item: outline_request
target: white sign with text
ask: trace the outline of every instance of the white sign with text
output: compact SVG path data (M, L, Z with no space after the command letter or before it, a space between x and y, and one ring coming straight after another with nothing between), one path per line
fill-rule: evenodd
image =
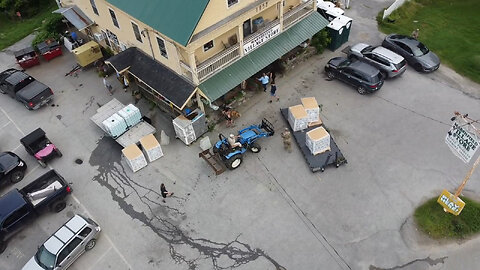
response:
M245 55L251 52L257 48L264 43L276 36L280 33L280 26L279 24L269 29L257 36L253 39L249 41L244 43L244 53Z
M456 121L453 124L451 129L448 133L445 140L446 143L454 154L467 164L471 159L479 147L479 138L476 133L474 129L468 125L463 125Z

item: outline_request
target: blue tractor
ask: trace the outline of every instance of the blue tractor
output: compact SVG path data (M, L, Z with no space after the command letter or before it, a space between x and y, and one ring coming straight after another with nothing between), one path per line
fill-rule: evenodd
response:
M238 168L242 162L242 158L244 153L249 149L254 153L260 152L261 148L256 141L261 138L270 136L274 135L274 131L273 126L265 117L259 125L252 125L239 131L237 136L235 136L236 142L239 142L238 146L232 147L229 141L223 134L219 134L219 138L220 140L216 142L213 148L214 154L219 156L226 166L228 168L231 170Z

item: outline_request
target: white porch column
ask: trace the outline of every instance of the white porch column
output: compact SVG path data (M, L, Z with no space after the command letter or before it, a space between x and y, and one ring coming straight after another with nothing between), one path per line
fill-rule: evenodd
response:
M240 52L239 53L241 58L244 54L243 33L243 24L238 26L237 27L237 35L239 44L239 48Z
M278 16L280 24L280 28L283 33L284 18L284 14L283 1L280 1L280 2L276 4L279 5L279 9L278 7L279 12Z
M195 57L194 52L188 52L189 60L189 65L191 70L193 83L197 85L199 84L198 74L197 69Z
M196 99L198 107L200 108L203 113L205 113L205 110L204 105L201 99L201 95L199 93L197 88L196 97Z

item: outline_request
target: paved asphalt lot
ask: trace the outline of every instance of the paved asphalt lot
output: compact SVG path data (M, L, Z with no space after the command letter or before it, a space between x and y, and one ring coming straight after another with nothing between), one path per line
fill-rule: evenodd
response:
M81 257L70 269L364 269L476 269L480 262L476 254L480 249L479 238L457 243L440 243L429 240L414 230L411 217L414 208L423 201L439 194L443 188L455 189L469 168L454 156L443 142L454 110L466 111L474 118L480 118L479 86L467 82L443 65L435 74L420 74L410 69L398 79L388 80L380 92L362 97L343 83L325 80L322 67L331 57L343 54L339 50L314 57L277 81L280 103L267 104L268 94L260 93L239 108L243 114L236 128L256 123L263 117L270 118L278 132L286 126L278 109L300 103L300 97L315 96L323 108L322 117L348 160L348 164L337 169L329 168L323 173L311 174L296 145L291 154L284 153L279 135L261 140L262 150L258 155L248 154L240 169L215 177L207 164L198 158L198 142L188 147L174 139L171 121L159 111L154 118L155 126L170 135L171 143L163 147L165 156L134 175L120 158L120 147L89 120L98 106L110 100L100 78L92 71L80 72L76 78L63 76L74 64L74 58L68 54L28 70L31 75L52 87L55 93L54 105L32 112L5 96L0 97L0 151L12 150L26 160L29 166L26 178L15 186L22 187L45 172L18 144L22 135L40 126L65 155L48 164L72 183L74 190L66 209L58 214L45 214L13 239L0 259L0 270L20 269L35 252L37 246L75 213L83 213L97 221L104 228L96 247ZM368 9L380 3L362 1L362 5L353 5L347 14L358 19L358 27L354 26L350 42L378 43L382 36L373 30L375 13ZM479 200L480 183L477 171L467 186L465 193ZM162 204L158 189L162 182L176 195ZM130 92L124 93L118 85L114 97L125 103L132 102ZM2 69L12 65L7 51L0 55ZM215 141L218 132L229 133L222 123L209 137ZM148 104L143 101L139 103L143 113L148 113ZM73 163L78 157L85 162L80 165ZM0 188L2 194L10 190L10 186Z

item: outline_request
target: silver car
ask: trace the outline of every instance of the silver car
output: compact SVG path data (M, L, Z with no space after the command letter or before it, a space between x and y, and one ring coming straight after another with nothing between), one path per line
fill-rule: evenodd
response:
M80 215L75 215L50 237L38 250L34 257L29 260L22 270L61 270L66 269L81 255L95 246L97 237L101 230L101 228L94 221L89 218L84 217Z
M370 64L378 68L382 73L386 77L390 78L401 75L406 69L406 63L405 59L401 56L381 46L371 46L367 44L362 43L358 43L350 48L348 54L350 58L355 58L361 60Z

